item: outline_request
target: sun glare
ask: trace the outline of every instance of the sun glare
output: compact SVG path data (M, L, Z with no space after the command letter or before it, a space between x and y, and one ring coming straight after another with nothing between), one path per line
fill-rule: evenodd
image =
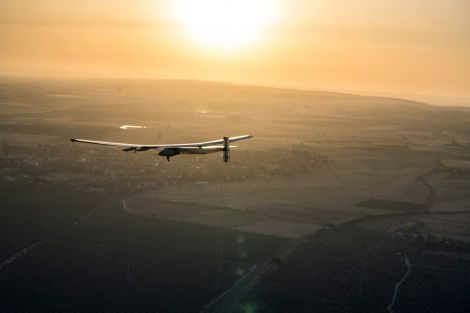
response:
M191 38L205 48L223 50L231 50L244 47L262 38L269 26L274 22L277 17L279 12L279 8L276 0L172 0L172 8L175 19L186 31Z

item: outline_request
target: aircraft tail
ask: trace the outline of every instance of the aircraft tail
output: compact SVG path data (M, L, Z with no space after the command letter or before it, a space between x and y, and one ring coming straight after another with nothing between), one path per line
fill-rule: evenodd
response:
M230 162L230 138L228 137L223 137L224 141L223 156L223 161L226 162Z

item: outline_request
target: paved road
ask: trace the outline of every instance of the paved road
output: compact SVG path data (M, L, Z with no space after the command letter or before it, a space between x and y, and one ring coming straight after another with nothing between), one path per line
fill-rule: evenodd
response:
M394 294L393 294L391 303L387 306L387 309L389 313L393 313L396 311L393 311L393 306L395 305L396 299L397 298L400 286L405 282L409 275L411 271L411 264L407 256L405 255L404 261L407 266L407 270L401 280L397 282L394 288Z
M18 252L3 260L0 264L0 272L5 268L13 263L20 257L25 255L31 251L47 243L52 240L54 236L46 238L32 244L22 249ZM71 224L71 225L66 227L57 233L55 236L57 236L71 230L76 227L87 218L95 212L96 208L94 208L86 214L82 216Z

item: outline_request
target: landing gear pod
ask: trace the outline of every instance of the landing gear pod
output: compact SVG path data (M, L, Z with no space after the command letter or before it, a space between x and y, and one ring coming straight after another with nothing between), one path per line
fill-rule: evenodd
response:
M224 162L230 162L230 142L229 137L223 137L224 142L223 153L223 158Z
M180 154L180 149L176 148L168 148L161 150L158 154L158 155L166 157L168 162L170 161L170 157Z

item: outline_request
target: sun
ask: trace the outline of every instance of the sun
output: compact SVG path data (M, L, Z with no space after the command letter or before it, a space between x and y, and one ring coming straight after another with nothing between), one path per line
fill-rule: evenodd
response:
M269 27L277 18L279 11L278 1L274 0L172 0L171 4L174 18L185 30L191 39L199 44L204 48L222 50L230 50L245 47L261 39Z

